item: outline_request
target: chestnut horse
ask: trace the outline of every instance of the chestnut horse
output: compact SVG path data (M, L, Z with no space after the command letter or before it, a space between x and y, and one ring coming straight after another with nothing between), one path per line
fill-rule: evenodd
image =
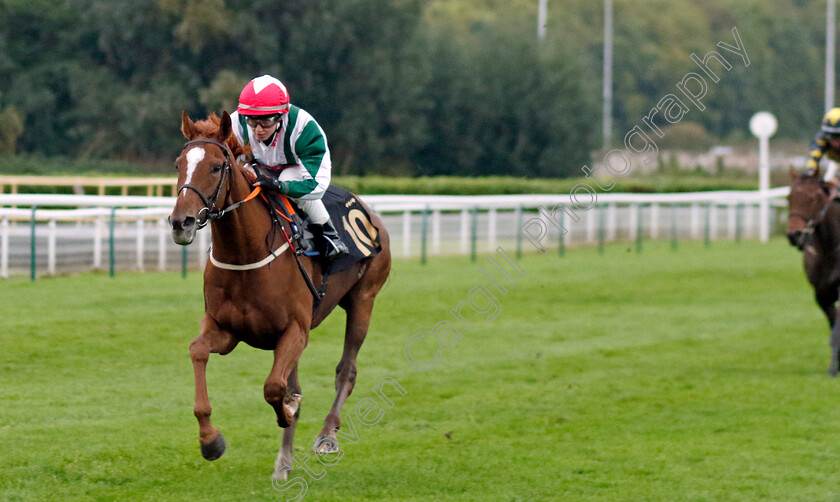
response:
M199 228L210 222L212 246L204 273L205 313L200 325L200 334L191 342L189 350L195 373L195 412L199 425L199 440L203 457L213 461L223 454L225 447L223 436L210 423L211 410L206 384L206 367L210 353L227 354L241 341L255 348L274 351L274 362L264 385L264 399L274 408L279 426L285 428L274 471L275 478L287 479L292 464L294 428L300 411L301 393L297 372L298 361L307 344L310 330L318 326L337 305L346 310L346 327L343 353L336 370L336 397L315 443L314 450L320 453L338 452L335 430L339 429L341 409L353 389L357 374L356 358L368 330L375 298L389 275L390 267L389 237L381 219L368 208L373 225L380 235L381 251L330 277L324 296L313 313L314 297L303 277L286 235L292 235L287 223L282 221L283 229L278 229L265 202L252 191L252 174L235 161L244 151L232 134L228 112L194 123L184 110L181 131L188 140L176 162L179 173L177 202L170 216L173 240L180 245L190 244ZM321 281L320 264L315 258L300 256L300 263L318 287Z
M827 317L831 329L830 334L831 360L829 370L831 376L837 376L840 359L840 326L837 322L837 312L836 303L840 294L840 204L835 198L830 186L824 182L818 169L812 174L806 173L799 175L791 168L790 173L791 188L788 196L789 208L787 234L790 243L803 251L803 259L806 275L814 290L817 302Z

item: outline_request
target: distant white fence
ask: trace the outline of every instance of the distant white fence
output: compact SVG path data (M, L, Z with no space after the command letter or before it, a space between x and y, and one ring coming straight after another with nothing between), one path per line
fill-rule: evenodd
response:
M129 189L138 189L145 190L147 196L163 196L165 191L174 196L176 192L177 178L173 176L152 178L146 177L96 177L74 176L36 176L14 175L0 175L0 195L8 190L12 194L18 194L20 186L29 189L36 187L70 187L75 194L83 195L92 189L96 189L97 195L104 196L108 189L119 188L120 194L124 196L129 195Z
M518 254L535 250L519 229L533 218L541 218L549 232L540 241L545 248L563 250L565 246L620 241L640 242L644 238L656 239L731 240L759 238L761 223L759 207L767 199L770 209L768 216L771 230L781 228L785 216L787 187L771 190L766 198L757 192L737 191L669 194L600 194L590 208L576 210L577 221L568 217L560 222L549 222L550 215L563 214L555 210L560 203L573 208L568 195L435 196L363 196L364 201L382 216L391 236L392 252L397 257L419 257L423 260L432 255L475 254L503 247ZM172 242L166 220L176 200L172 197L0 194L0 277L29 273L31 277L94 270L184 270L204 267L209 239L207 228L199 232L195 244L185 248ZM560 233L557 223L568 231Z

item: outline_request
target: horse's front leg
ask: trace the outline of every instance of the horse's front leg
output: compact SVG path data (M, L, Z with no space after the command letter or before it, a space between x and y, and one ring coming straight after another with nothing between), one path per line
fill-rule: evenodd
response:
M224 439L219 431L212 427L210 420L211 410L206 382L206 368L210 353L226 354L233 350L239 341L229 333L219 329L218 325L206 314L201 323L200 335L191 342L189 350L194 369L195 379L195 404L194 413L199 423L200 441L202 456L208 460L216 460L224 453L225 447Z
M274 363L270 373L264 384L264 396L266 401L275 409L278 425L284 429L293 423L298 412L301 399L297 385L289 385L289 376L296 367L299 359L308 341L308 331L298 324L292 323L280 337L274 352Z
M815 296L817 302L827 318L830 326L830 335L829 339L831 352L831 358L829 370L829 375L833 377L837 375L840 362L840 323L837 322L838 311L836 307L836 303L840 294L836 281L831 280L825 281L820 281L816 279L813 282L816 292Z
M840 364L840 325L837 321L838 312L835 306L838 296L838 289L832 288L829 293L817 295L818 302L828 318L831 327L830 338L831 358L829 370L829 375L833 377L837 376L838 370L838 364Z
M827 319L831 328L835 326L836 322L837 312L835 305L838 299L838 290L833 288L818 289L815 295L817 302Z
M299 325L292 323L288 329L281 335L274 352L274 363L270 373L264 385L264 398L274 408L279 426L285 429L283 436L283 444L275 463L273 478L278 479L287 479L292 467L292 450L294 431L302 398L297 375L297 363L308 341L308 331Z
M289 375L287 395L297 396L296 401L298 408L295 414L295 419L289 426L284 429L283 434L282 446L275 461L275 466L274 477L278 479L288 479L288 474L291 470L292 466L294 436L296 424L300 411L301 390L298 380L298 370L296 366Z

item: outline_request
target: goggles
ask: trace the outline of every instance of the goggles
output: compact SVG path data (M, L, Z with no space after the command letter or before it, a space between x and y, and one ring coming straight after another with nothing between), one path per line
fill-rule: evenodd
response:
M276 113L275 115L261 116L246 116L246 122L251 128L255 128L259 125L266 129L270 128L279 122L282 116Z

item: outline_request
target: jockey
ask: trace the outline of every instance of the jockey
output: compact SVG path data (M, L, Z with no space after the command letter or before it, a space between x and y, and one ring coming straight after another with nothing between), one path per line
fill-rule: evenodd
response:
M275 192L283 194L294 200L300 209L307 214L310 220L310 228L315 236L317 245L326 258L334 260L348 253L348 249L341 239L322 200L331 178L331 158L324 132L310 114L297 106L291 105L286 87L278 80L268 75L264 75L251 80L241 92L237 110L231 116L233 132L240 145L246 146L250 144L254 163L261 167L254 184Z
M807 163L806 168L806 173L811 174L818 168L820 161L824 155L834 162L840 162L840 108L832 108L823 118L821 127L810 145L810 158ZM836 167L832 165L829 169L824 178L834 185L837 186L836 171Z

